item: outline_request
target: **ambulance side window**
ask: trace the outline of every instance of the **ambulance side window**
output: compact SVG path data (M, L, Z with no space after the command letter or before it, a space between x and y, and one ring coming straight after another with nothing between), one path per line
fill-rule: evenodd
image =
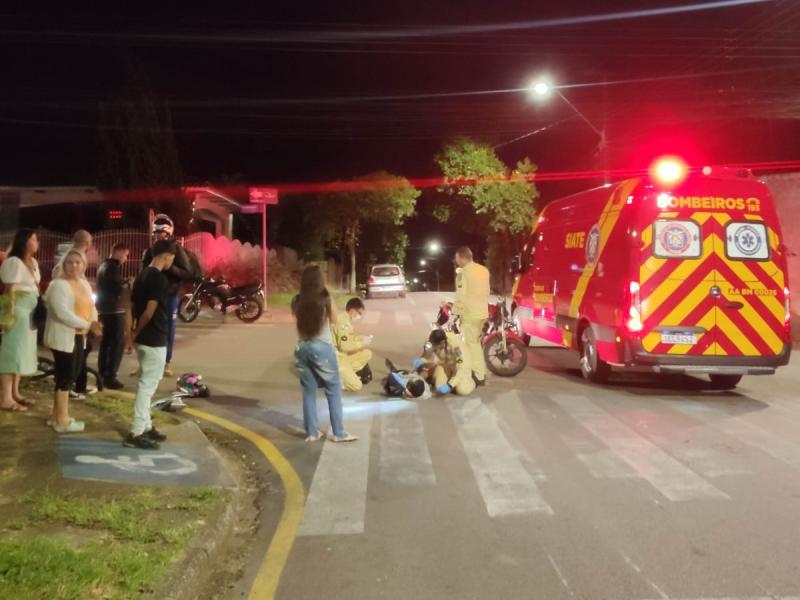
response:
M543 235L540 231L536 231L525 245L522 252L521 259L521 267L523 272L528 271L532 266L537 247L541 242Z
M653 249L653 255L660 258L677 259L696 259L701 257L703 252L701 229L700 223L690 220L666 219L659 219L654 222Z
M725 226L726 254L729 259L763 261L769 260L770 254L769 238L767 229L764 223L750 221L746 222L730 222Z

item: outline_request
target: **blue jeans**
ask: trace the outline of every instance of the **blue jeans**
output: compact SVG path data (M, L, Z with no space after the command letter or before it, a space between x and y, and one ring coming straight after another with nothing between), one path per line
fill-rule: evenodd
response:
M343 417L341 393L341 385L337 360L334 348L331 344L319 340L299 341L294 354L296 367L299 373L302 387L304 426L308 436L317 436L318 428L317 407L316 403L318 382L324 388L329 408L330 418L333 434L338 437L342 437L346 435L343 425Z
M179 306L180 295L170 296L167 303L168 319L168 332L166 362L167 364L171 363L176 332L176 326L178 306Z

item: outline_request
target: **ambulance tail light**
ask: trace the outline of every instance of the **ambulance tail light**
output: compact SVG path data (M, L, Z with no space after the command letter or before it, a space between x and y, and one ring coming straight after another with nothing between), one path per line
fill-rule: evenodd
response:
M370 277L367 282L370 286L371 285L375 284L375 279L372 277Z
M639 283L632 280L629 284L629 297L628 308L626 316L626 326L629 331L636 333L641 332L643 328L641 316L642 312L641 310L640 287Z
M790 308L790 291L788 287L784 287L784 310L785 308L784 324L787 332L790 331L790 323L791 317Z

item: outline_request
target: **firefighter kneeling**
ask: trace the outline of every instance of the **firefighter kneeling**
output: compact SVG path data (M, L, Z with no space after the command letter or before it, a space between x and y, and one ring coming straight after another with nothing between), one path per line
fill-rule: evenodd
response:
M345 312L339 315L333 328L334 339L339 367L339 371L343 389L347 391L360 391L364 385L372 380L372 373L368 363L372 357L372 353L367 347L372 343L372 336L355 336L353 323L361 319L365 308L363 301L358 298L351 298L346 305Z
M461 396L470 395L475 389L476 385L473 377L467 348L464 342L457 334L434 329L431 333L422 358L416 359L413 364L415 369L426 363L432 367L430 371L433 385L439 394L446 394L452 391Z

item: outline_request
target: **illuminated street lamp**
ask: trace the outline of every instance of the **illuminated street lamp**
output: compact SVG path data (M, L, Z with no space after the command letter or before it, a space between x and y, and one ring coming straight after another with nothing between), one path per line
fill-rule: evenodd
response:
M540 78L530 83L528 87L529 95L535 99L543 99L554 93L560 97L598 136L600 140L598 147L598 152L602 152L605 164L606 154L606 148L607 144L605 131L598 128L555 86L545 79ZM607 170L604 165L604 175L605 183L609 184Z
M420 266L425 267L427 265L427 261L425 259L421 259L419 262Z
M434 254L438 254L441 250L441 245L437 240L436 242L435 240L428 243L428 249L430 253Z
M442 249L440 242L436 240L431 240L433 241L428 242L427 247L429 253L435 257L433 257L434 263L434 271L436 279L437 285L437 291L441 291L440 285L439 266L438 255ZM426 262L424 259L420 263Z

